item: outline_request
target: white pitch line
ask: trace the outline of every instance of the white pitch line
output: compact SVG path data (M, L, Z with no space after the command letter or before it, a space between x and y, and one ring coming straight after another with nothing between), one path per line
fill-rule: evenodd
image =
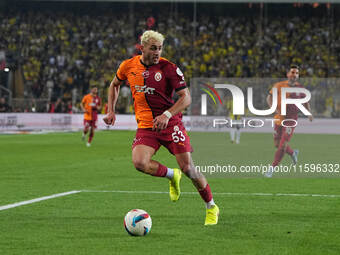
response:
M340 194L333 195L331 194L304 194L284 193L240 193L224 192L220 193L218 192L214 192L213 195L217 195L238 196L283 196L304 197L323 197L336 198L340 198ZM143 194L167 194L170 192L156 191L133 191L113 190L82 190L82 192L99 193L112 193ZM181 192L181 194L190 195L195 195L198 193L196 192Z
M168 192L160 191L134 191L112 190L80 190L76 191L72 191L61 193L55 194L34 199L20 202L2 206L0 206L0 211L21 206L38 202L59 197L65 196L82 192L95 193L116 193L139 194L168 194ZM340 198L340 194L331 195L333 194L305 194L283 193L241 193L223 192L221 193L215 192L214 195L238 196L282 196L305 197L319 197L336 198ZM189 195L197 195L197 192L183 192L180 194Z
M70 191L68 192L60 193L42 197L30 200L28 200L11 204L6 205L2 206L0 206L0 211L16 207L20 206L34 203L39 202L41 201L55 198L69 195L79 193L82 191Z

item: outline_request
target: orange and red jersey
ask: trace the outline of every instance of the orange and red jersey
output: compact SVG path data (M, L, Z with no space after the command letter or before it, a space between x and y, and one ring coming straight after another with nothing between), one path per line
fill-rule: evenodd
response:
M141 62L141 55L123 61L118 70L116 76L119 81L128 80L134 102L136 120L139 128L152 128L154 118L170 108L174 103L173 98L174 92L186 88L186 85L183 74L177 66L166 59L161 58L158 64L148 66ZM178 113L170 119L168 125L171 126L182 120L182 114Z
M97 106L101 105L101 100L99 96L93 96L90 94L88 94L84 96L82 100L82 103L85 109L84 118L86 120L96 120L97 118Z
M287 88L291 87L289 84L288 80L284 81L282 81L274 84L273 88L268 92L272 95L272 91L274 87L275 88L277 88L277 92L278 98L277 96L278 102L277 107L276 109L278 113L273 118L278 119L278 121L274 121L276 125L280 125L283 120L288 119L292 119L297 120L298 116L298 112L299 110L296 106L296 105L291 104L287 104L286 107L286 115L281 115L281 97L282 93L281 92L281 88ZM306 94L300 93L287 93L286 98L304 98ZM303 88L302 84L296 83L297 84L293 87L299 88Z

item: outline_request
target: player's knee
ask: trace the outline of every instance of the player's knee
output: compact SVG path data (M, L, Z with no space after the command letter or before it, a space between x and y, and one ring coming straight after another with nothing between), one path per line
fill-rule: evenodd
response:
M185 164L180 165L180 167L183 173L187 174L190 170L190 166L191 167L189 163Z
M148 161L147 161L143 159L133 159L133 163L135 168L139 171L145 172L148 168Z
M282 142L279 147L281 148L279 149L285 150L286 148L287 143L286 142Z
M202 178L204 176L199 172L201 171L197 171L194 166L191 166L185 173L187 177L193 180Z
M195 168L192 164L188 163L184 163L180 165L180 167L182 171L185 175L191 179L195 177L196 176L195 173Z

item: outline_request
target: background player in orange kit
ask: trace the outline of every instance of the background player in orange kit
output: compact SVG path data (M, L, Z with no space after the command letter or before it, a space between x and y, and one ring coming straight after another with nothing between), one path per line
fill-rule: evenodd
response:
M182 122L182 111L191 104L191 97L182 73L176 65L161 57L164 37L160 33L150 30L144 32L141 38L141 48L142 54L126 60L122 62L110 86L108 100L108 113L104 120L107 124L113 125L115 121L115 104L117 100L119 87L124 80L128 80L134 101L135 114L138 127L135 138L132 145L132 160L136 169L144 173L160 177L168 177L170 185L170 200L177 201L180 195L180 188L181 170L188 176L192 181L206 204L206 214L205 225L213 225L218 223L219 208L214 202L212 194L208 183L204 175L196 171L191 156L192 149L189 138ZM168 168L158 162L151 159L161 145L167 148L171 154L175 155L178 165L182 170ZM175 103L172 98L175 91L180 98Z
M87 144L86 143L87 147L90 147L91 145L92 140L94 136L94 131L96 127L97 117L98 111L100 110L101 106L101 99L98 95L98 88L94 86L94 87L91 88L91 92L83 97L81 104L81 107L84 112L84 128L82 138L84 140L88 131L90 131Z
M281 161L285 153L291 156L293 163L295 164L297 163L298 155L299 151L291 148L288 143L293 135L295 127L286 127L282 126L282 120L289 119L298 120L298 113L299 109L295 105L287 104L286 112L285 116L281 115L281 88L288 87L304 87L296 81L299 79L299 67L295 65L292 65L287 73L288 80L280 82L274 84L273 88L277 88L278 94L278 102L276 112L274 119L279 119L275 121L274 132L274 144L277 149L275 153L274 160L271 167L277 166ZM290 93L286 98L303 98L305 95L301 93ZM267 102L270 108L272 105L272 88L267 97ZM264 174L267 177L272 177L273 172L273 168L272 168ZM285 124L287 126L294 126L294 121L286 121ZM304 104L304 105L310 113L311 109L309 103ZM313 115L309 115L308 117L311 122L313 119Z

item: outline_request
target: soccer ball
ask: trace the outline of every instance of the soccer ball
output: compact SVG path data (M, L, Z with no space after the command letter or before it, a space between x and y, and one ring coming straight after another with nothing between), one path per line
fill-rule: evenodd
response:
M133 209L126 214L124 220L124 225L126 230L130 235L135 236L142 236L146 235L150 232L152 225L152 221L150 216L146 211L139 209Z

